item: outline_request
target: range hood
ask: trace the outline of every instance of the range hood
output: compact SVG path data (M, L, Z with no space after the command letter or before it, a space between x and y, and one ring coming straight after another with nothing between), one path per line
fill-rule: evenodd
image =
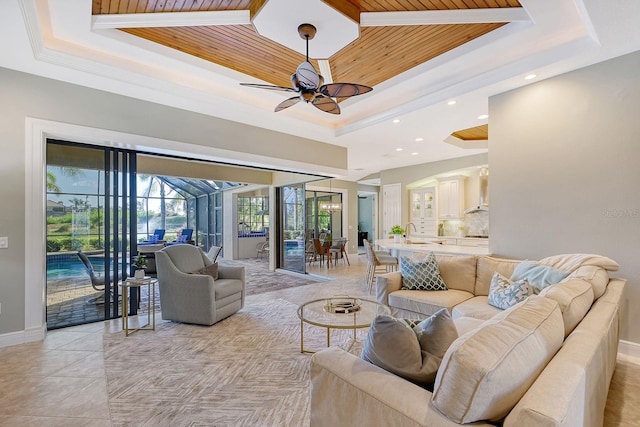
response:
M479 176L479 198L478 205L464 211L465 214L469 214L488 211L488 183L489 177L488 172L488 168L485 167L480 169Z

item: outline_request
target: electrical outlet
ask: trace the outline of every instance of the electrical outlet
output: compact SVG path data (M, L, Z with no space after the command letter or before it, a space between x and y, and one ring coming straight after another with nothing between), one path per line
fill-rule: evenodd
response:
M0 237L0 248L8 248L8 237Z

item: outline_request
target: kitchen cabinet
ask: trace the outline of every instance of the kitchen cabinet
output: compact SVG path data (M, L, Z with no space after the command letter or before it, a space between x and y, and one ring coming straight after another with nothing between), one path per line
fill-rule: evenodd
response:
M436 191L435 187L424 187L426 188L415 189L410 191L410 221L415 225L416 229L409 230L410 235L423 236L435 236L437 233L436 208Z
M459 176L457 177L450 177L445 179L439 180L437 197L438 207L438 219L460 219L464 217L464 176Z

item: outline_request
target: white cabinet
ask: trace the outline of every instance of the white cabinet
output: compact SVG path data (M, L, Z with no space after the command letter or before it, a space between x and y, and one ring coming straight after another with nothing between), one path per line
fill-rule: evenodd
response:
M410 230L410 235L423 236L435 236L437 233L436 208L436 191L435 187L424 187L426 188L415 189L410 191L410 221L416 226L416 230Z
M464 217L464 181L465 177L461 176L459 177L453 177L444 179L439 181L438 190L438 195L437 199L438 203L438 219L459 219Z

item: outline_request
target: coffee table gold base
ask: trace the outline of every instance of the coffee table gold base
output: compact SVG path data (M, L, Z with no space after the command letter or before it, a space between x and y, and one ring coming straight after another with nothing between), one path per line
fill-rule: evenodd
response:
M374 301L347 296L341 296L337 299L343 302L351 302L357 305L357 309L351 312L341 313L331 310L334 306L336 298L320 299L309 301L299 306L297 313L300 320L300 353L314 354L316 351L305 348L304 335L304 331L305 323L309 325L325 328L327 332L327 347L331 346L331 329L352 330L352 335L351 340L348 344L346 351L350 352L357 341L357 329L369 328L374 318L378 315L384 314L389 315L390 311L389 307Z
M309 350L305 349L304 344L304 325L305 321L301 320L300 325L301 330L300 337L300 353L313 354L317 352L316 350ZM354 345L357 341L356 336L356 328L354 328L352 338L346 350L348 352L350 352ZM331 331L332 327L326 327L327 333L327 348L331 346Z
M122 328L126 336L141 330L155 330L155 287L157 283L157 279L149 277L145 277L141 279L133 278L127 278L124 283L120 283L122 290ZM133 288L140 288L147 285L148 291L147 323L141 326L134 328L129 327L129 313L128 309L129 301L129 291Z

